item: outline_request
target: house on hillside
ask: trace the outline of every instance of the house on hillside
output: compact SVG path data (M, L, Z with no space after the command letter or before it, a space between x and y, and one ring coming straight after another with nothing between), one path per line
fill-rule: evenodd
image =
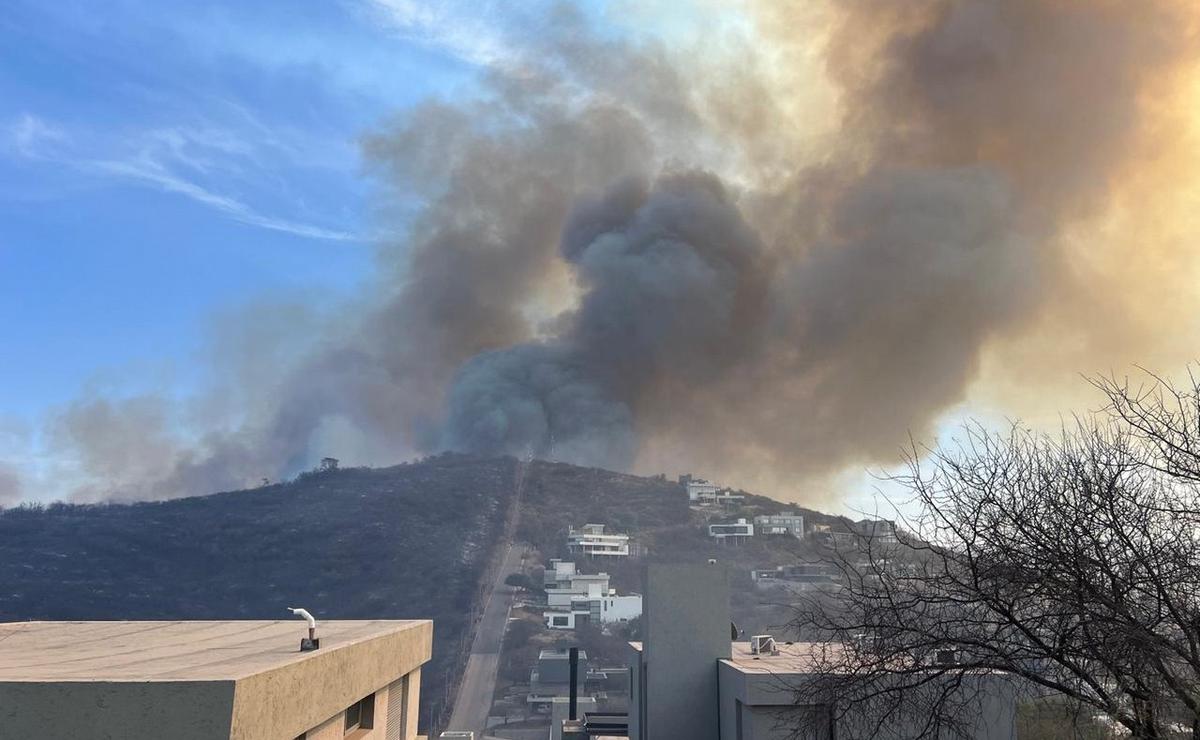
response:
M833 548L865 548L869 545L889 545L898 543L895 523L889 520L877 519L864 519L859 521L832 525L815 525L811 531L812 539Z
M742 494L733 492L731 489L723 487L703 479L694 478L690 476L681 476L681 482L686 488L688 496L689 504L698 506L731 505L742 503L746 497Z
M543 588L550 589L569 587L570 577L576 575L576 564L572 561L567 561L553 557L544 569L543 576Z
M816 564L796 564L767 569L756 569L751 571L751 578L757 588L781 587L794 593L818 590L833 590L840 587L840 572L836 565L815 563Z
M742 517L735 522L731 523L718 523L708 525L708 536L714 538L723 543L737 543L755 535L755 526Z
M790 535L802 540L804 533L804 516L790 512L784 512L776 515L761 515L754 518L755 529L757 533L766 535L776 534Z
M570 700L571 680L570 650L566 648L549 648L540 651L536 665L530 672L530 688L527 698L527 704L532 712L551 715L552 719L557 719L558 733L552 733L551 737L561 737L561 722L567 715L566 710ZM599 699L607 698L605 694L586 691L586 685L592 674L588 667L588 656L585 650L579 650L575 672L578 712L596 711Z
M605 533L605 525L589 523L579 528L570 527L568 531L567 548L570 553L590 557L630 557L630 536L623 534Z
M855 523L855 528L859 535L865 539L877 544L894 544L898 542L895 521L880 519L863 519Z
M639 594L618 595L615 589L604 589L598 584L590 584L585 594L574 596L565 607L550 607L543 613L547 628L561 630L573 630L584 624L602 625L626 622L640 616L642 611L642 598Z
M574 573L557 583L552 587L548 585L545 589L547 596L547 605L551 607L561 607L568 606L574 598L578 598L588 594L592 587L598 588L603 593L608 593L610 586L610 577L608 573L602 572L593 574Z

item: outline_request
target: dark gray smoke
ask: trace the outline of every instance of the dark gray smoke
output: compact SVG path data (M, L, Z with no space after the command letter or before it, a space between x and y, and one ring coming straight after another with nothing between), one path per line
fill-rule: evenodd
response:
M810 3L764 2L754 31L716 64L655 45L601 40L575 13L563 10L532 66L495 71L481 97L465 105L423 105L367 139L363 150L387 190L383 218L404 220L404 229L380 248L379 271L360 303L334 315L288 320L288 310L257 308L218 333L224 376L204 423L156 412L134 425L85 404L63 415L58 440L84 471L86 496L159 497L195 493L293 473L329 453L352 463L382 463L441 449L535 455L624 469L699 470L802 497L783 482L891 460L910 434L926 435L943 411L964 398L991 339L1018 335L1063 295L1090 302L1089 324L1073 327L1076 346L1121 311L1117 291L1099 295L1076 276L1064 235L1112 206L1122 178L1170 123L1145 107L1197 55L1186 3L1096 3L1053 0L840 0L813 17ZM835 88L836 109L805 109L806 91L789 68L811 53L821 37L825 74ZM148 469L122 446L130 429L146 428L160 459ZM837 118L818 145L795 134L807 116Z
M639 447L637 419L647 400L673 383L700 384L720 378L752 350L765 318L765 250L716 177L703 173L666 175L652 187L640 181L623 181L602 197L581 201L566 224L561 255L572 266L582 291L577 308L561 318L555 338L486 352L470 360L456 376L450 396L445 441L447 447L493 453L547 455L592 465L625 468L633 464Z

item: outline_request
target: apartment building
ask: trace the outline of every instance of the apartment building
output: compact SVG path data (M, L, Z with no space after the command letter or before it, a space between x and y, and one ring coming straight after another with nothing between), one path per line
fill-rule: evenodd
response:
M605 533L605 525L589 523L578 529L573 527L569 528L567 545L569 553L591 557L628 557L630 553L630 538L626 534Z
M317 626L318 648L303 651L299 648L308 631L303 621L270 621L28 622L0 624L0 736L7 738L120 738L124 740L346 740L412 740L416 739L421 668L431 658L432 622L422 620L328 621Z

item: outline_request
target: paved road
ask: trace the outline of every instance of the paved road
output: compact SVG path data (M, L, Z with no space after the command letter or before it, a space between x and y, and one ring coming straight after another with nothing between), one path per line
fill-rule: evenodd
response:
M473 640L471 651L448 727L449 730L470 730L475 732L477 738L482 738L495 689L501 644L516 591L503 583L508 574L521 570L525 547L522 543L508 546L503 566L497 571L496 579Z

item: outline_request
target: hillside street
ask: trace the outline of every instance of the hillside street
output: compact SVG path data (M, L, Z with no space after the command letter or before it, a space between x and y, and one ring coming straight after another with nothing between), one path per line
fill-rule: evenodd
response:
M508 618L517 590L503 582L507 575L523 570L525 545L521 543L509 544L502 567L496 570L496 578L482 616L477 627L468 661L447 730L473 730L478 738L482 738L495 689L501 646Z

